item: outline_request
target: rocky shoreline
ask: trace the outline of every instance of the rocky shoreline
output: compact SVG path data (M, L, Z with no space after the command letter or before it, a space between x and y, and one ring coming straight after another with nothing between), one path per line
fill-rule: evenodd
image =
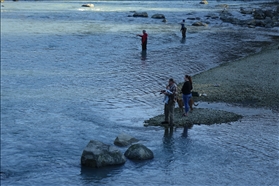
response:
M196 102L220 102L232 104L240 106L251 107L255 108L262 107L268 109L270 109L275 112L279 112L279 96L278 92L279 88L279 63L278 56L279 58L278 42L264 49L260 52L235 61L225 63L217 67L193 76L193 81L194 91L198 92L201 96L197 97L193 97ZM189 127L194 124L203 124L208 125L220 123L226 123L236 121L242 118L242 116L231 112L227 112L220 110L213 109L195 108L187 117L183 117L181 111L177 108L175 111L175 118L174 122L176 127L188 126ZM161 124L164 119L164 115L159 115L145 121L145 126L166 126ZM177 86L182 87L182 83Z
M195 97L195 101L212 102L223 102L242 106L255 107L261 107L279 112L279 96L278 92L279 88L279 62L278 58L279 56L278 43L270 46L257 53L236 61L226 63L218 67L214 68L202 73L198 74L193 77L194 90L207 96Z

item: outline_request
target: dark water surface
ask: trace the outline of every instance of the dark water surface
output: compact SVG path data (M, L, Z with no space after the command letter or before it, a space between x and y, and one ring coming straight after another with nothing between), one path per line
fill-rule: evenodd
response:
M171 76L180 83L186 73L191 75L261 50L262 46L272 42L278 33L276 29L265 30L260 28L250 29L224 24L218 20L211 20L209 27L197 28L188 25L187 39L182 41L179 23L189 12L201 18L209 12L219 11L216 1L207 7L202 7L191 1L160 2L156 1L138 2L96 2L94 10L81 8L81 3L73 1L57 2L5 2L1 10L1 184L6 185L222 185L278 185L279 162L278 151L278 114L267 110L240 108L225 105L200 103L200 107L220 108L243 114L244 118L240 121L228 124L205 126L195 126L189 130L186 138L182 128L172 132L156 127L143 128L143 121L163 112L162 98L158 91L162 89ZM137 162L127 161L125 165L97 170L81 168L80 159L83 149L92 138L111 145L119 133L126 133L136 137L154 152L155 157L152 161ZM150 14L163 12L168 20L166 24L159 20L127 17L134 11L146 11ZM146 29L149 35L147 54L141 53L140 38L135 35ZM247 2L230 2L237 8ZM125 152L125 148L120 149Z

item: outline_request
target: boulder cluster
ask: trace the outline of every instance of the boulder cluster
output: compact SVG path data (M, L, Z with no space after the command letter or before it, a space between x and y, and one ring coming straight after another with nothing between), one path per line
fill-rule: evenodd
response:
M124 155L117 147L112 145L108 145L102 142L94 140L90 140L89 142L83 151L81 158L81 165L84 166L88 167L99 168L107 166L118 165L122 165L126 162L126 158L133 160L142 160L153 159L154 157L153 152L148 148L142 144L136 143L138 144L132 144L140 141L133 137L126 134L121 134L115 139L114 144L120 147L125 147L131 145L125 152Z
M132 11L130 12L134 14L132 15L128 15L128 17L138 17L147 18L149 17L147 12L140 12ZM156 19L162 19L162 22L167 22L166 18L165 18L164 14L155 14L151 16L151 18Z
M244 15L251 15L251 19L243 20L241 20L232 16L232 14L227 11L222 11L220 14L220 19L225 22L228 22L234 24L243 26L247 26L251 28L257 27L257 26L261 27L270 28L275 27L279 27L279 4L276 9L269 8L267 9L245 9L241 7L240 9L240 13Z

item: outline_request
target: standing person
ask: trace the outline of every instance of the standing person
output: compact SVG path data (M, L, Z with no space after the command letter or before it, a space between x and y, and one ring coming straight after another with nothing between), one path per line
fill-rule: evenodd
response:
M169 84L166 86L170 88L168 90L171 92L165 91L162 93L166 95L170 97L169 98L168 103L164 104L164 109L165 121L161 123L164 124L169 124L169 126L173 127L174 123L173 124L174 112L175 105L177 90L177 85L176 85L174 80L172 79L173 78L169 79Z
M183 95L182 98L183 98L184 106L185 107L184 110L185 111L183 115L183 116L187 116L189 109L189 100L191 99L192 95L191 90L193 89L192 84L192 80L191 76L187 75L185 75L184 79L185 81L181 90Z
M147 47L147 41L148 33L147 35L146 30L141 31L143 32L142 36L141 34L136 35L142 37L142 51L146 51Z
M180 30L182 33L182 37L185 38L186 36L186 31L187 29L185 25L185 20L183 20L181 24L181 29Z

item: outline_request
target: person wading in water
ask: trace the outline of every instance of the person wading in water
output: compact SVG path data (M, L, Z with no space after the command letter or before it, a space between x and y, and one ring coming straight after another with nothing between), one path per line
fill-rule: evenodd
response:
M147 47L147 41L148 33L147 35L146 30L141 31L143 32L142 36L141 34L136 35L142 37L142 51L146 51Z
M187 29L185 25L185 20L183 20L181 24L181 29L180 30L182 33L182 37L185 38L186 38L186 31Z

